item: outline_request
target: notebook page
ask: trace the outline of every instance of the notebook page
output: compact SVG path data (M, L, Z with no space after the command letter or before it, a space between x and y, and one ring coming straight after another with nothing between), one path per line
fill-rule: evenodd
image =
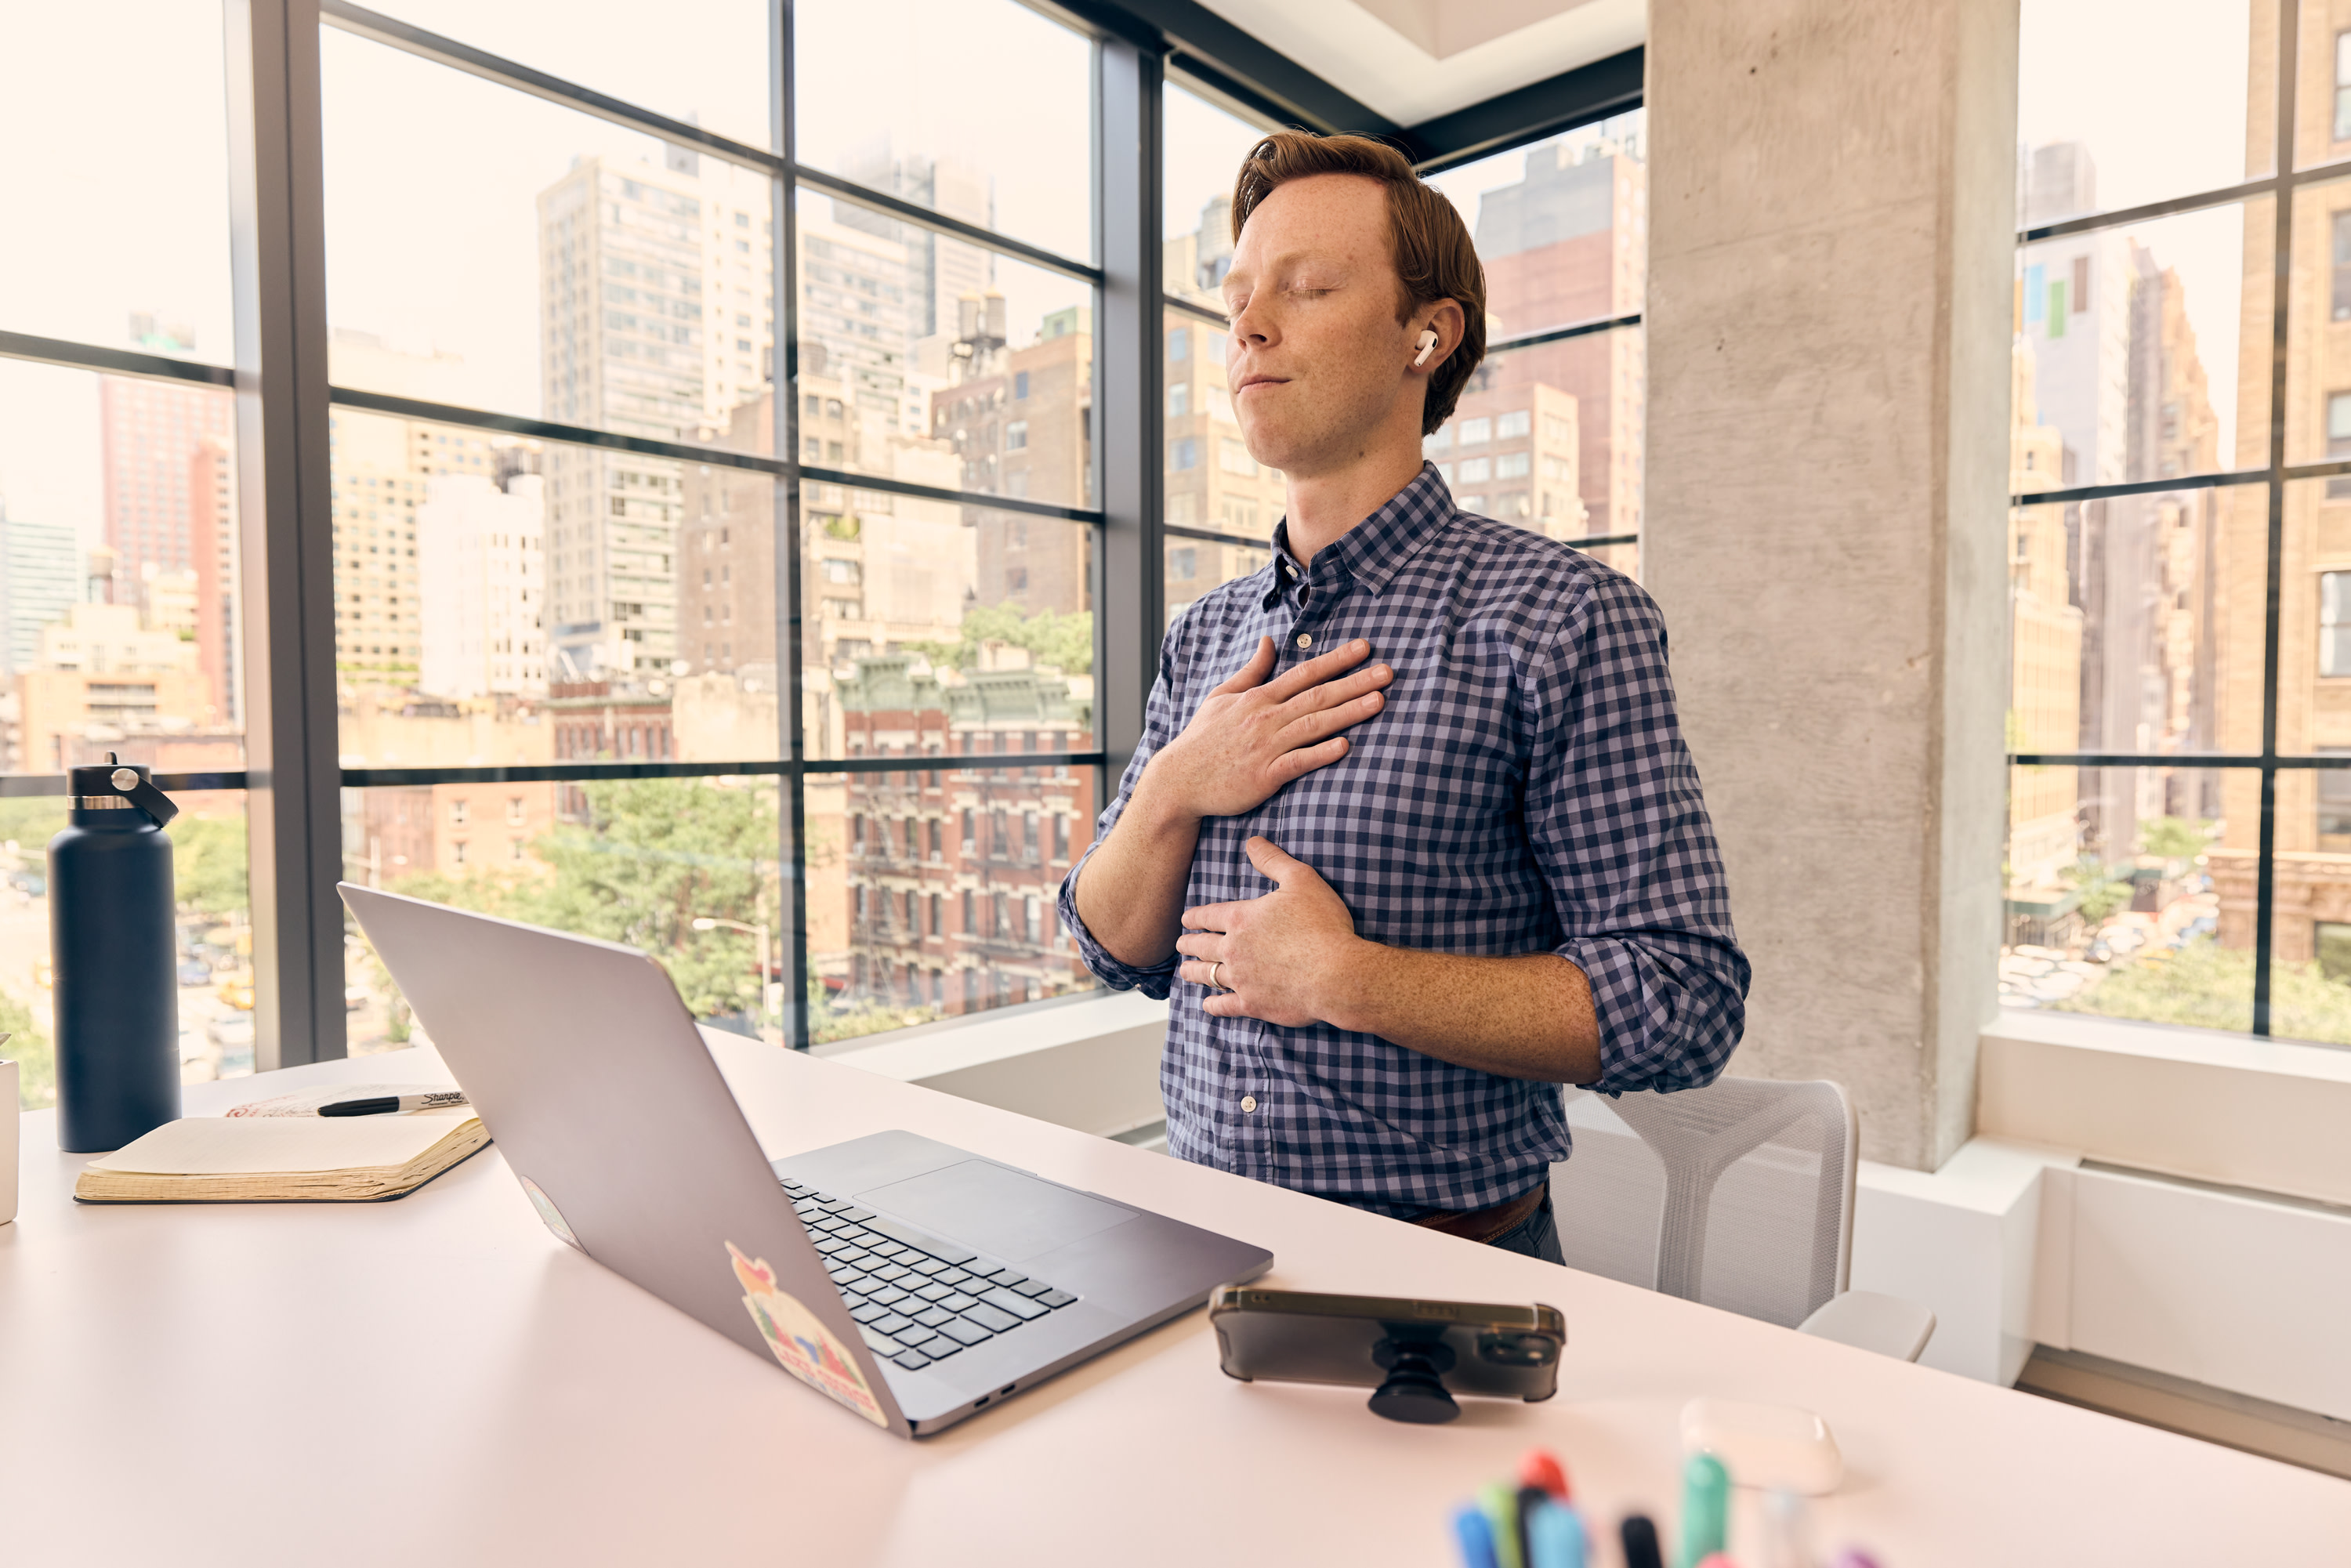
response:
M165 1124L116 1152L89 1162L89 1168L149 1175L222 1176L325 1171L400 1166L418 1157L471 1116L471 1112L460 1107L450 1112L344 1118L290 1117L272 1118L193 1117Z

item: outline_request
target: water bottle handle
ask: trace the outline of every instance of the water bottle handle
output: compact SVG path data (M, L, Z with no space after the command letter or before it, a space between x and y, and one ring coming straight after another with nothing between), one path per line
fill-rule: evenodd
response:
M128 768L119 768L110 780L125 798L149 816L159 829L166 827L179 813L179 807L148 779L141 777ZM124 787L120 780L127 774L133 779L130 786Z

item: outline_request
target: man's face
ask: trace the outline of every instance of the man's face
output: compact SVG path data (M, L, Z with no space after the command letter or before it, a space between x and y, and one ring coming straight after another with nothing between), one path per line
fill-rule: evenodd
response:
M1407 373L1412 330L1396 317L1403 292L1389 245L1385 193L1379 183L1363 176L1332 173L1292 181L1275 189L1251 214L1239 237L1223 288L1228 315L1228 380L1249 450L1261 463L1302 477L1354 462L1406 399L1415 435L1424 402L1425 378Z

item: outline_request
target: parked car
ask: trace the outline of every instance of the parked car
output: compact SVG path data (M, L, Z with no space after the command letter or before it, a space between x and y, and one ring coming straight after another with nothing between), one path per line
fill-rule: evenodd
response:
M183 961L178 966L178 982L181 987L202 987L211 983L214 975L210 966L199 959L191 958Z

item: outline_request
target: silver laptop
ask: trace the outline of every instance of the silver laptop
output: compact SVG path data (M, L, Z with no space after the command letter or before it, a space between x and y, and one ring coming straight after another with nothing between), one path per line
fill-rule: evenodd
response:
M901 1436L929 1435L1203 1302L1217 1285L1256 1278L1272 1265L1268 1250L1067 1186L904 1131L886 1131L768 1163L668 976L639 951L344 883L339 889L549 1228L596 1260L864 1416Z

